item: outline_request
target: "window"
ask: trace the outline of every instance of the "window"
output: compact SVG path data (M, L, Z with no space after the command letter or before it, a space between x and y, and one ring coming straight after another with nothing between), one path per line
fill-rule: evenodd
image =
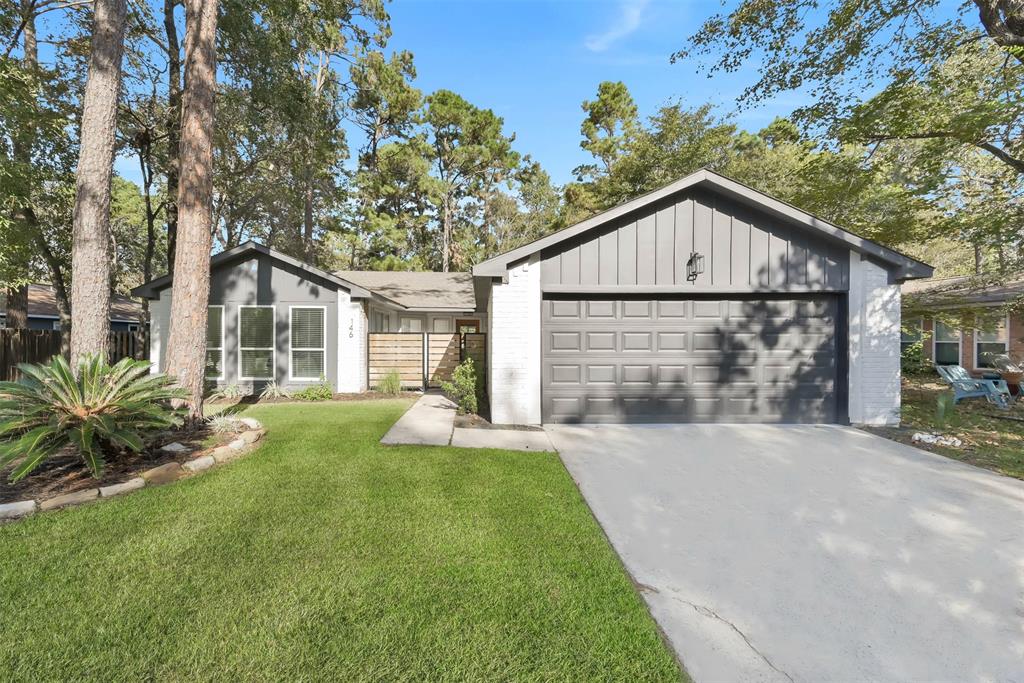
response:
M273 306L239 306L239 380L275 379L275 310Z
M975 368L993 368L992 356L1007 354L1009 337L1008 330L1008 318L999 321L996 327L990 330L976 330L974 335L975 343Z
M325 307L290 307L290 377L294 380L318 380L325 375Z
M432 331L436 333L450 333L452 330L452 320L449 318L435 318L432 323Z
M205 360L205 379L224 380L224 306L208 306L206 355Z
M375 311L373 315L373 331L378 332L390 332L390 314L386 312Z
M62 326L60 321L58 320L54 320L51 324L51 329L55 331L60 331L62 330Z
M423 330L423 320L420 318L400 317L400 331L404 332L421 333Z
M960 331L936 320L934 326L934 362L939 365L961 365L961 336Z

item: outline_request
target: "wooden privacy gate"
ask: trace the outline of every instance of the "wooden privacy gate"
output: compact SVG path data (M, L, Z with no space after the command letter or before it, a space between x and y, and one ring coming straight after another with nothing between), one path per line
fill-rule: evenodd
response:
M449 381L457 365L466 358L472 358L479 376L486 376L486 335L478 333L369 333L368 338L368 383L371 388L379 386L382 379L393 371L397 371L403 388L439 387L442 381Z

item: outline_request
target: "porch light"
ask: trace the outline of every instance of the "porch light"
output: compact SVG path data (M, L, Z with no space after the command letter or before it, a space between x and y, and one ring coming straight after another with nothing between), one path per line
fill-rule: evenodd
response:
M704 273L704 256L697 252L691 252L686 265L687 279L690 282L694 282L700 274Z

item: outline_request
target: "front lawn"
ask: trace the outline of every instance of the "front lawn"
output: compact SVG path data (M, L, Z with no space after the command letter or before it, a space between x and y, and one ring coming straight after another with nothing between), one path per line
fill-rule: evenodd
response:
M554 455L416 447L382 447L377 439L408 405L406 400L318 404L285 404L253 408L246 412L266 422L269 434L260 450L241 460L198 477L90 506L43 514L0 528L0 632L5 634L0 663L3 679L38 680L423 680L677 680L683 675L567 473Z
M1024 479L1024 401L1014 405L1010 411L999 410L982 399L967 399L961 402L950 412L946 424L940 427L936 422L937 397L944 392L953 393L936 377L905 377L903 381L902 402L902 425L900 429L880 429L883 434L970 464L992 470L1013 477ZM953 435L965 442L962 448L923 445L910 441L914 431L921 431Z

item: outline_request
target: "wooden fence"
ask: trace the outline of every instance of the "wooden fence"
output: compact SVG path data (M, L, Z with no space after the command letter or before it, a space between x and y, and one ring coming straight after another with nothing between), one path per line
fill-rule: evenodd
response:
M62 332L53 330L9 329L0 329L0 381L14 381L18 378L17 363L45 363L61 352ZM142 359L148 358L144 336L141 332L111 332L109 340L108 353L112 363L127 357Z
M369 333L368 338L368 361L369 387L376 387L384 377L394 370L398 371L403 388L418 388L423 386L423 335L419 333Z
M430 333L369 333L368 338L368 383L370 387L377 387L382 379L392 370L398 370L404 388L438 387L442 381L449 381L455 368L466 357L473 358L478 373L486 375L486 334Z

